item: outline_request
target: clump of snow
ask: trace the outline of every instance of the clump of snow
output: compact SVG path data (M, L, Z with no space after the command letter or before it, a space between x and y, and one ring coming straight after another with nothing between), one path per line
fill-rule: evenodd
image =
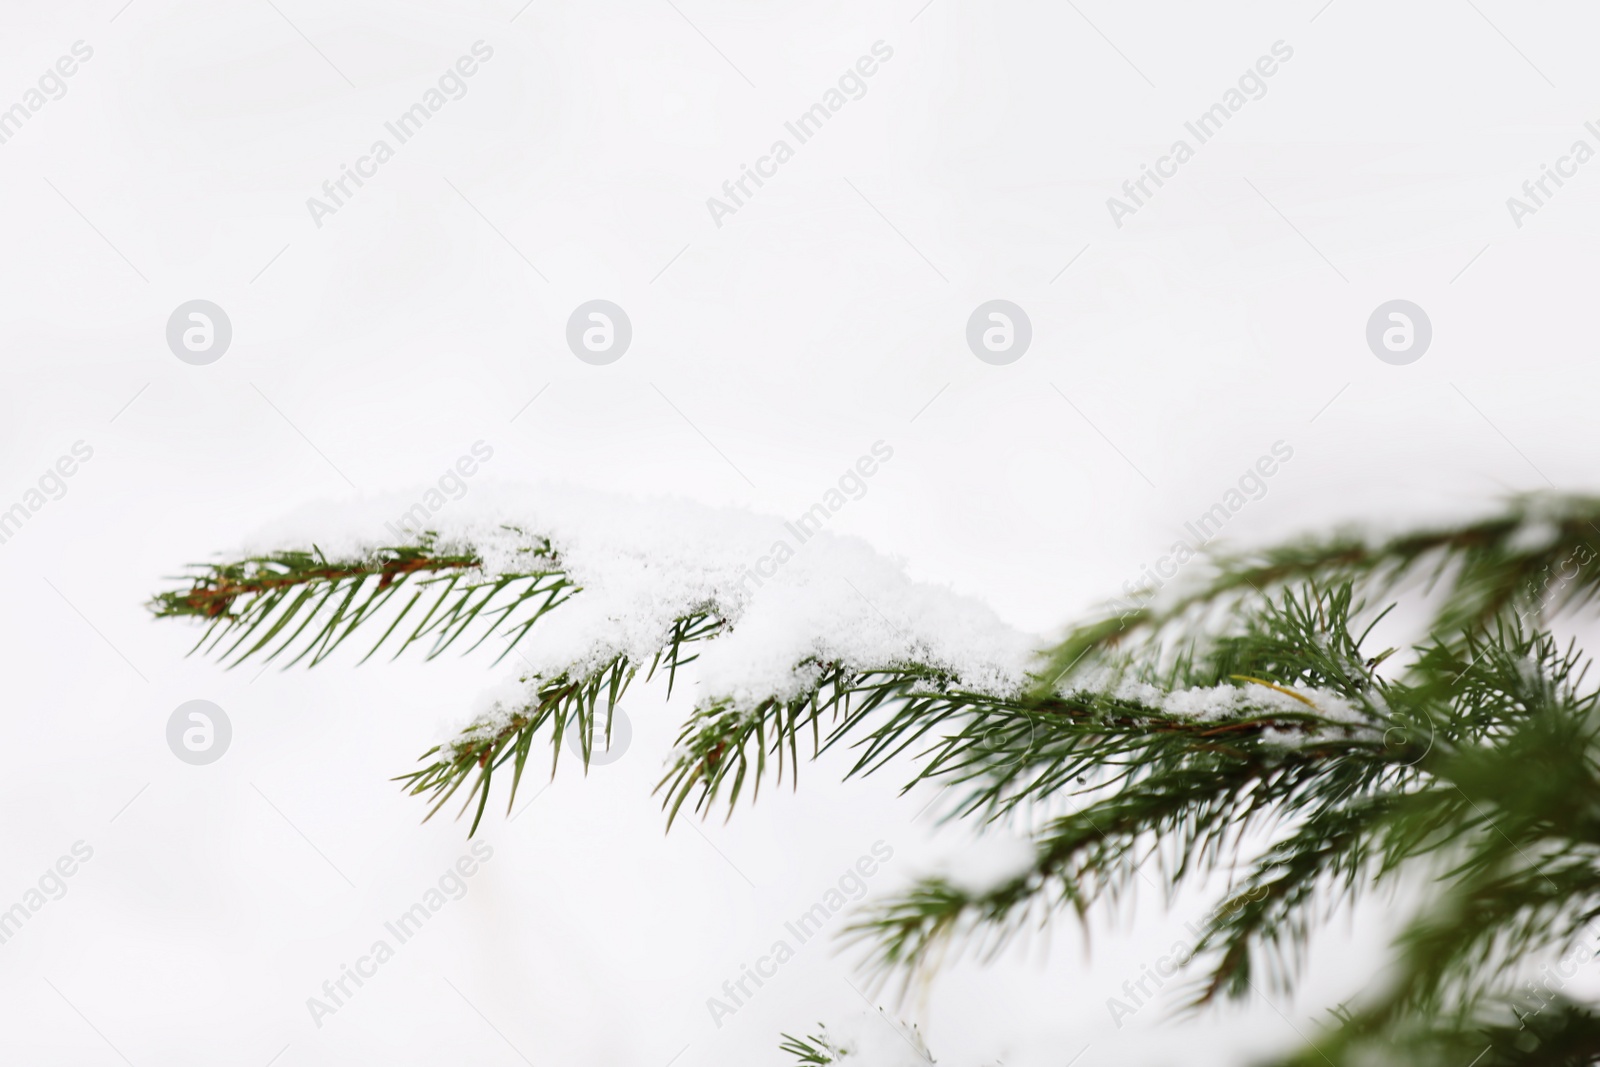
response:
M1354 705L1341 693L1322 687L1298 686L1275 687L1250 683L1169 690L1105 669L1089 672L1064 691L1069 695L1091 695L1137 704L1169 716L1208 721L1250 714L1285 712L1312 714L1336 723L1351 725L1369 725L1372 717Z
M955 888L974 897L980 897L1007 886L1033 869L1038 861L1036 846L1024 839L1009 836L992 826L988 832L963 845L959 852L944 857L928 872L932 876L940 878Z
M926 1067L934 1062L918 1032L896 1024L881 1013L870 1015L863 1013L840 1025L827 1029L823 1035L825 1044L842 1067Z
M1389 710L1379 690L1368 688L1361 702L1353 702L1344 694L1324 687L1298 686L1277 687L1250 683L1169 690L1103 669L1089 672L1064 691L1067 695L1094 696L1135 704L1167 716L1205 722L1248 716L1283 714L1316 716L1322 723L1266 728L1261 735L1266 742L1285 748L1300 748L1356 737L1371 741L1382 737Z
M930 1053L920 1033L916 1028L894 1022L880 1010L875 1013L860 1013L837 1026L826 1028L821 1036L825 1047L840 1067L926 1067L937 1062ZM998 1061L986 1061L984 1067L998 1067Z
M702 654L698 672L706 688L746 706L769 695L794 696L804 685L774 686L780 675L795 679L793 667L806 657L862 669L917 662L949 670L966 688L1003 695L1019 689L1037 639L1008 627L984 605L938 586L914 582L900 568L858 540L820 533L800 547L796 555L751 595L729 638L709 644Z
M1550 548L1560 539L1562 530L1559 525L1547 519L1530 517L1519 524L1505 543L1506 550L1515 554L1537 554Z
M522 712L528 704L530 690L535 682L523 672L519 672L482 691L473 702L465 720L472 735L482 736L491 735ZM460 742L460 731L452 728L447 737L440 739L444 745Z
M470 549L482 559L484 576L520 573L543 565L528 554L548 537L562 568L580 590L541 622L517 645L523 687L562 673L591 671L619 655L646 666L667 640L676 619L706 611L725 622L726 632L696 648L700 704L718 700L742 707L801 694L815 681L814 662L836 662L858 671L918 662L948 671L966 688L1001 696L1019 691L1041 638L1009 627L984 604L940 586L912 581L900 566L856 538L803 530L782 519L670 500L641 500L559 488L512 489L476 485L468 496L447 503L427 518L440 548ZM416 538L397 522L413 501L398 495L354 505L308 510L264 533L246 548L253 553L318 546L330 559L360 557ZM498 690L478 708L480 722L502 719L516 708L515 690Z
M520 675L513 675L480 693L472 705L470 711L474 719L494 719L514 713L526 699L527 681Z
M1519 676L1525 685L1534 690L1542 690L1548 682L1546 667L1542 659L1535 655L1528 655L1520 658L1515 665Z

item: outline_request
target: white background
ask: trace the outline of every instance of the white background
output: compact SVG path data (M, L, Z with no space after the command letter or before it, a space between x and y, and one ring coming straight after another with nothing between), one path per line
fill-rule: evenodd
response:
M651 789L687 703L652 686L631 694L633 749L585 781L569 769L516 820L485 819L495 854L469 888L319 1030L304 1005L467 849L464 823L433 821L392 783L492 678L482 658L265 672L183 657L194 632L150 619L142 603L171 576L303 504L428 483L480 438L496 449L478 480L552 481L798 514L879 438L896 456L833 524L903 558L914 575L983 597L1016 624L1045 634L1134 578L1279 439L1295 456L1226 530L1235 544L1360 517L1388 523L1481 507L1507 492L1591 484L1598 161L1517 228L1504 203L1599 118L1590 7L1480 0L1177 4L673 0L385 2L103 0L32 5L9 0L0 9L0 107L10 106L79 39L95 54L0 152L5 254L0 260L0 509L14 503L79 439L95 455L0 551L0 654L6 667L0 907L9 906L78 839L95 849L69 888L0 949L0 1061L57 1064L630 1064L777 1064L776 1035L863 1012L850 959L814 942L721 1030L704 1004L878 838L897 850L871 888L881 894L954 845L888 777L841 785L838 761L807 769L805 787L668 837ZM1068 924L985 967L957 967L906 1010L946 1064L1226 1063L1295 1041L1362 973L1326 955L1302 994L1178 1023L1172 996L1115 1029L1104 1002L1204 906L1199 897L1096 928L1091 953ZM748 204L717 228L704 203L881 39L895 56ZM1105 203L1281 39L1295 55L1147 206L1116 228ZM480 39L495 53L454 100L319 229L305 204ZM223 761L198 769L172 758L163 735L172 708L198 696L226 707L236 734ZM611 367L586 366L564 347L566 316L591 298L614 299L632 316L633 348ZM1412 366L1384 365L1364 344L1367 315L1392 298L1415 300L1433 319L1433 347ZM980 364L962 337L971 309L998 296L1028 310L1034 345L1015 365ZM235 338L217 364L189 367L165 347L167 315L195 297L227 309ZM1337 926L1333 949L1379 940L1360 920Z

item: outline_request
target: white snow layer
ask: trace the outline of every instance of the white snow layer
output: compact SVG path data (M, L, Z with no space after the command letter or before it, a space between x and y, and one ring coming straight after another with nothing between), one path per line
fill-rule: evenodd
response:
M1304 686L1276 688L1249 683L1242 685L1221 685L1168 691L1148 683L1125 680L1113 688L1099 690L1107 695L1157 709L1175 717L1203 720L1214 720L1251 712L1276 711L1315 715L1347 725L1366 725L1370 720L1349 704L1343 695L1331 690Z
M943 858L929 873L944 880L957 889L972 896L983 896L1007 886L1033 869L1039 860L1036 846L1028 840L1010 836L993 827L987 827L985 833L966 843L956 852Z
M1530 517L1521 522L1506 542L1506 549L1510 552L1518 554L1535 554L1547 550L1559 540L1562 532L1559 525L1549 520Z
M804 662L817 659L866 670L916 661L949 670L968 688L1002 695L1018 690L1041 638L1009 627L986 605L940 586L912 581L902 567L856 538L808 530L772 517L672 500L637 500L563 488L513 489L476 485L469 494L433 509L426 519L441 548L468 546L482 558L487 575L528 570L527 548L548 536L564 569L582 590L541 620L518 645L525 678L592 669L619 652L645 666L665 642L675 619L708 607L729 623L728 633L696 646L700 703L725 699L746 707L766 698L798 695L813 683ZM265 532L244 548L252 553L316 546L331 559L361 557L378 548L414 540L398 521L419 498L397 496L348 505L308 508ZM493 718L512 709L525 686L492 690L478 705L479 718Z
M1388 708L1380 691L1369 687L1363 695L1364 704L1354 704L1344 694L1327 688L1305 686L1279 687L1246 683L1239 685L1226 684L1169 691L1152 684L1127 678L1106 669L1088 674L1071 686L1070 693L1098 695L1135 703L1169 716L1210 722L1248 714L1312 714L1325 721L1315 728L1268 728L1262 738L1285 748L1310 747L1343 737L1380 738L1389 722Z
M842 1024L826 1028L823 1035L828 1050L836 1053L835 1062L842 1067L928 1067L936 1062L918 1030L893 1022L883 1011L870 1013L862 1012L848 1019ZM986 1061L983 1067L999 1067L999 1061Z
M837 1052L836 1061L843 1067L926 1067L934 1062L919 1034L896 1024L880 1013L868 1014L862 1013L825 1031L826 1042Z

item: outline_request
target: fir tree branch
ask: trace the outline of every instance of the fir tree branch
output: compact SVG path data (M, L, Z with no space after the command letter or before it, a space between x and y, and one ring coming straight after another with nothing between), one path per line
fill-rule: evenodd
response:
M562 744L570 728L578 737L583 766L587 771L598 734L609 747L613 711L639 670L626 654L617 653L585 672L565 672L548 679L530 675L520 680L531 688L530 699L507 715L471 724L452 742L432 748L420 758L433 761L420 769L397 777L413 796L426 794L433 803L427 817L431 818L466 782L472 782L461 811L477 803L469 834L475 834L487 804L495 772L511 761L507 811L512 808L535 738L548 725L552 778L557 771ZM647 680L664 667L668 677L669 694L678 669L696 657L684 654L685 646L711 638L725 629L726 621L709 608L676 619L646 673Z
M659 785L670 824L689 797L695 796L694 810L706 815L723 792L730 815L747 784L753 799L771 764L781 785L786 766L797 788L801 736L809 729L811 758L843 739L873 713L888 706L938 709L947 701L966 699L952 687L955 679L948 671L918 663L863 670L812 660L798 666L807 683L799 694L785 699L768 698L747 709L721 701L696 709L680 734L672 763ZM822 723L829 715L833 718L824 737Z
M1489 635L1427 646L1403 680L1379 680L1360 647L1349 585L1326 593L1307 589L1263 606L1209 656L1177 671L1179 681L1208 681L1245 667L1272 692L1294 685L1350 702L1333 717L1251 706L1245 692L1236 714L1196 721L1103 689L979 710L962 728L945 731L921 774L977 784L962 812L1005 813L1023 798L1042 799L1073 788L1098 797L1039 832L1034 867L1006 885L975 894L932 879L870 911L849 933L871 945L869 963L880 979L926 967L950 940L966 936L997 949L1035 914L1067 907L1081 914L1099 899L1125 890L1148 857L1156 856L1168 886L1237 862L1236 847L1254 831L1287 823L1288 834L1250 864L1236 900L1216 909L1195 950L1211 967L1197 1000L1248 994L1255 986L1257 956L1271 959L1273 984L1285 987L1295 967L1288 955L1309 937L1313 916L1429 855L1455 856L1458 879L1478 868L1499 874L1484 896L1506 910L1443 922L1418 956L1407 983L1417 1007L1444 993L1451 976L1483 964L1488 947L1526 949L1551 944L1588 917L1576 888L1589 868L1600 803L1591 759L1595 695L1579 692L1584 669L1577 654L1511 620ZM1505 781L1541 767L1540 784L1507 806ZM1531 878L1532 855L1573 860ZM882 729L892 734L911 727L892 718ZM1563 925L1554 923L1554 908L1567 904ZM1507 863L1520 870L1520 881L1507 881Z
M1373 1067L1390 1064L1418 1067L1590 1067L1600 1060L1600 1017L1588 1008L1545 988L1532 987L1525 995L1477 1007L1476 1011L1442 1016L1414 1015L1384 1023L1357 1012L1338 1011L1334 1024L1294 1054L1273 1060L1274 1067Z
M200 565L187 579L187 588L160 593L149 604L155 617L204 619L206 627L192 651L203 650L234 666L261 652L268 662L289 654L285 669L310 656L311 667L325 659L362 625L380 617L386 607L399 605L382 634L361 659L368 659L396 633L405 634L396 655L417 642L432 639L426 658L436 657L475 627L483 630L473 649L499 629L507 639L503 658L540 618L577 591L545 539L525 550L530 566L525 572L483 576L481 560L471 552L437 550L430 535L415 545L379 548L360 558L328 560L320 550L278 552L224 564ZM409 617L416 622L407 632L401 626ZM409 588L409 599L398 596Z
M780 1035L781 1039L779 1051L794 1057L796 1063L805 1067L825 1067L836 1062L839 1050L829 1040L825 1032L805 1037L797 1037L786 1033Z
M880 980L929 969L958 941L992 954L1031 923L1065 911L1083 918L1154 868L1170 891L1225 869L1231 886L1198 935L1195 1003L1293 985L1304 947L1328 911L1411 872L1431 872L1440 892L1402 926L1391 990L1337 1021L1298 1062L1362 1063L1375 1050L1399 1050L1405 1062L1554 1063L1598 1062L1600 1025L1586 1008L1546 997L1532 1010L1511 983L1517 960L1574 946L1600 908L1600 697L1586 681L1587 658L1542 628L1558 612L1592 607L1600 591L1600 499L1524 498L1490 519L1378 540L1342 535L1220 561L1206 584L1083 623L1053 650L1026 692L979 693L942 665L912 661L864 666L821 657L796 665L795 685L752 704L709 695L693 711L658 787L670 823L688 802L699 814L755 796L767 775L796 777L805 732L809 757L848 744L857 755L848 775L868 775L911 761L912 781L957 787L955 814L991 822L1040 805L1032 865L1004 883L976 891L931 878L867 911L850 929ZM320 663L359 628L385 627L367 657L396 637L399 651L425 641L430 658L473 634L472 648L498 633L511 649L539 619L579 591L548 541L524 535L528 567L492 576L474 551L421 542L331 561L318 551L276 553L203 568L150 605L158 617L195 617L207 626L198 646L232 664L253 656ZM585 764L645 658L672 683L698 643L731 632L730 612L708 603L671 620L653 654L604 653L551 677L525 676L527 700L475 723L400 780L431 800L430 816L462 789L477 830L497 774L515 794L537 737L549 738L554 773L563 741L575 729ZM1409 652L1366 647L1382 615L1363 604L1406 596L1427 601L1424 639ZM844 1052L821 1036L785 1039L783 1050L804 1063L831 1063Z
M1347 582L1370 599L1391 596L1407 580L1417 576L1441 595L1428 629L1432 633L1466 633L1504 616L1547 618L1554 613L1588 607L1600 593L1600 569L1587 566L1600 554L1600 498L1581 496L1531 496L1518 499L1503 513L1474 522L1376 540L1351 533L1275 547L1251 554L1213 557L1214 575L1192 589L1166 598L1149 589L1115 611L1074 628L1048 655L1039 675L1046 692L1073 672L1093 665L1121 646L1195 635L1239 607L1301 582L1332 586Z

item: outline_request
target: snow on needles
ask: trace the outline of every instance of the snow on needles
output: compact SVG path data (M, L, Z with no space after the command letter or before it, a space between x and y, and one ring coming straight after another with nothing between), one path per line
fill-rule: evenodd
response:
M918 1029L894 1021L881 1010L871 1013L861 1012L832 1027L825 1028L820 1035L822 1047L840 1067L928 1067L936 1063ZM982 1067L999 1067L1000 1061L985 1060Z
M895 1023L880 1013L875 1016L862 1013L823 1032L823 1046L842 1067L926 1067L934 1062L919 1034Z
M469 548L483 560L485 576L527 571L529 549L548 536L560 564L580 590L540 622L519 645L527 679L590 671L620 653L637 665L649 664L679 618L708 611L727 621L727 632L696 648L700 704L723 700L740 706L803 694L816 680L805 664L820 661L862 670L917 663L947 670L966 688L998 695L1019 690L1040 638L1009 627L984 604L940 586L912 581L898 565L856 538L806 530L772 517L672 500L640 500L560 488L512 490L481 486L429 517L440 549ZM411 504L402 496L337 507L308 509L262 535L246 548L257 553L316 546L330 558L363 558L377 549L413 540L391 522ZM491 719L514 709L515 690L501 688L486 694L477 711Z
M1345 694L1325 687L1265 685L1249 682L1170 690L1102 669L1075 681L1068 693L1099 696L1137 705L1177 718L1212 722L1247 715L1285 714L1314 716L1322 722L1317 728L1292 729L1270 728L1263 733L1264 739L1289 748L1312 746L1343 737L1380 738L1386 725L1387 706L1380 691L1369 687L1356 702Z

